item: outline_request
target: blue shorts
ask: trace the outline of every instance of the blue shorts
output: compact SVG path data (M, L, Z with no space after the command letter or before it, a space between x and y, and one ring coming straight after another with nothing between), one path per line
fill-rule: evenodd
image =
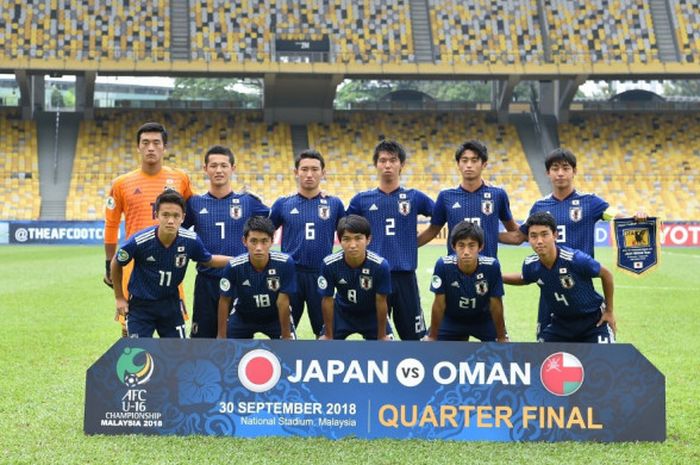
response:
M155 301L140 299L132 296L129 301L129 311L126 318L126 326L128 337L144 337L148 338L152 337L155 331L162 338L185 338L185 325L179 296Z
M401 340L420 340L425 334L425 322L422 309L420 302L420 297L415 271L391 271L391 280L392 292L388 297L389 316L392 318L398 334Z
M220 278L214 276L198 273L195 280L193 305L192 324L190 335L191 338L216 338L218 325L218 305L220 292L219 287Z
M490 313L486 313L483 318L475 318L469 321L460 320L445 314L438 330L438 340L443 341L468 341L471 336L483 342L487 342L496 341L497 337L495 326Z
M377 320L376 313L372 313L348 316L347 314L344 314L336 309L334 312L333 326L333 339L343 340L352 334L358 333L366 340L377 340ZM393 335L393 329L387 320L386 329L386 335ZM324 332L325 325L320 332Z
M304 270L296 267L297 285L297 293L290 295L290 302L293 321L297 326L300 322L304 309L304 304L306 304L307 313L314 335L318 336L321 332L323 325L323 321L321 304L322 298L317 289L317 280L320 272Z
M227 325L227 338L240 339L253 339L255 334L259 332L264 334L271 339L280 339L281 335L281 329L279 319L276 318L268 321L257 321L243 317L238 313L235 312L229 315ZM290 329L293 339L297 339L294 324L290 322Z
M544 298L540 295L538 310L538 315L536 333L536 340L540 340L542 330L550 324L552 318L552 314Z
M615 343L614 335L611 329L607 323L600 326L596 326L602 315L602 308L601 311L583 314L573 318L563 318L557 314L553 314L549 325L542 329L541 334L540 342L570 342L593 343Z

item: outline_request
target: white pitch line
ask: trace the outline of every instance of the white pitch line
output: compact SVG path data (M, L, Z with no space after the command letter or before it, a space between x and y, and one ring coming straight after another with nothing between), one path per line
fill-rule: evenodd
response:
M662 255L667 255L678 256L700 260L700 255L695 255L683 254L675 252L671 252L664 249L662 253Z

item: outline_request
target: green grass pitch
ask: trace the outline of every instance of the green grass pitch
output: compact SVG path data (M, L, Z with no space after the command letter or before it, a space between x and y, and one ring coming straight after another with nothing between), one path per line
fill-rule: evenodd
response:
M0 247L0 349L2 364L0 380L0 464L120 464L289 463L454 464L459 463L528 464L700 464L700 384L697 379L700 361L700 249L665 248L660 269L640 279L615 272L618 341L632 343L666 375L668 440L663 443L598 444L594 443L474 443L349 439L339 440L287 438L246 439L202 437L87 436L82 433L85 371L116 340L120 329L113 321L113 295L101 282L103 255L102 247ZM513 341L533 341L538 290L532 286L521 288L506 287L505 307L509 333ZM432 296L427 287L434 260L445 251L441 245L421 248L419 272L424 311L428 319ZM503 271L517 271L529 249L503 247L500 252ZM612 269L612 250L600 247L597 258ZM310 331L306 319L300 326L300 337L310 338ZM187 279L189 297L194 275L192 268Z

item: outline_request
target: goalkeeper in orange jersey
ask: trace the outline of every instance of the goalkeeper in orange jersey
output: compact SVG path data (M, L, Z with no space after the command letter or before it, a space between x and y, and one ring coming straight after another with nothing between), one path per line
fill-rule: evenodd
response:
M106 201L104 238L105 252L105 274L103 280L108 286L113 287L110 271L110 263L117 249L119 225L123 214L125 220L126 238L147 227L157 224L154 208L155 198L165 190L171 189L177 191L187 200L192 194L189 178L185 172L174 168L163 166L163 158L167 149L168 135L164 126L160 123L150 122L142 125L137 132L137 147L141 157L141 164L140 168L120 176L113 181L109 196ZM132 266L127 266L123 271L123 288L126 289L131 274ZM122 335L126 337L126 331L122 320ZM180 296L184 295L180 288Z

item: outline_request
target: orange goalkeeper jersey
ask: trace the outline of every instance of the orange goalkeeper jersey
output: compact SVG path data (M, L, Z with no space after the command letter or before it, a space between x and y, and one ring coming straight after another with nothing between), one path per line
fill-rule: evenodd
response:
M174 189L187 200L192 194L189 178L186 173L180 170L163 166L159 173L153 175L149 175L138 169L118 177L113 181L110 194L106 201L104 241L107 244L117 244L120 221L123 213L125 220L126 238L147 227L157 224L153 211L153 207L156 197L167 188Z

